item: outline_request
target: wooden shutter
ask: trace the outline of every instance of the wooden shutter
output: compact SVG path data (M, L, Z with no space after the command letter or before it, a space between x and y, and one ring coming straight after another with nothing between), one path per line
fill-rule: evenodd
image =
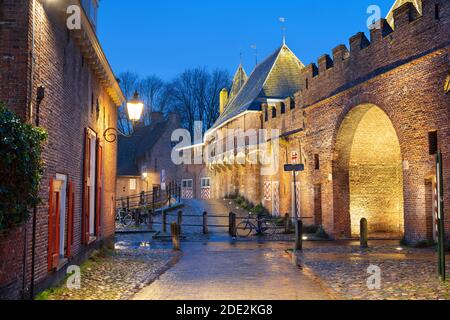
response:
M98 138L96 144L97 148L96 153L96 211L95 209L96 215L96 224L95 229L97 238L101 237L100 231L101 233L101 227L102 205L102 198L103 176L103 149L100 144L100 140Z
M72 181L70 181L69 184L67 196L68 209L68 213L67 218L68 216L67 229L67 251L66 253L67 257L71 257L72 252L71 251L72 246L74 237L73 238L74 230L74 207L75 201L74 194L74 190Z
M89 188L90 182L89 184L90 174L90 141L89 132L86 127L85 134L84 159L83 166L83 187L82 191L83 195L82 224L82 243L87 245L89 241L89 197L90 192Z
M50 271L54 269L58 266L59 260L59 246L60 238L59 229L60 207L60 191L56 192L54 186L54 181L52 178L50 181L49 201L48 224L48 270Z

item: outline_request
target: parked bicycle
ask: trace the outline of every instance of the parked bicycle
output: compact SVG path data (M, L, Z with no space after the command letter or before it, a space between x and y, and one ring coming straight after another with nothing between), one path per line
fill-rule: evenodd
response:
M123 225L125 227L127 227L133 223L133 216L131 212L128 210L123 208L121 209L117 209L116 218L116 223Z
M278 229L276 223L264 217L259 215L255 219L250 213L242 222L238 224L237 229L237 235L244 238L253 235L261 235L266 234L271 235L276 233Z

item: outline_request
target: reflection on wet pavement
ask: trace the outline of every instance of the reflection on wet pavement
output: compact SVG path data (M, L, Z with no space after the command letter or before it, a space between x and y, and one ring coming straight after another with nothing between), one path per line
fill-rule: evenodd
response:
M297 300L330 299L318 284L305 275L297 266L290 263L284 251L290 245L285 243L275 243L227 242L219 243L215 242L206 244L194 243L183 243L183 258L173 267L152 284L134 297L138 300L207 300L211 299L224 300Z

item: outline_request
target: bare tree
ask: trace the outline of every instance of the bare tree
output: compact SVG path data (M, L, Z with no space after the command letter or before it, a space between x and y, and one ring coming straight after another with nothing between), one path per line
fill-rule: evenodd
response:
M139 76L133 72L127 71L119 74L120 85L125 96L126 100L132 99L134 93L138 88L138 84ZM118 128L123 132L128 133L132 131L132 125L127 116L126 103L119 108L118 117Z
M197 68L186 70L172 81L168 86L168 95L171 110L180 114L182 120L182 124L193 134L195 121L202 121L204 131L213 125L219 115L219 96L221 89L229 87L231 82L230 75L227 71L221 70L214 70L211 74L204 68Z
M160 78L156 76L152 75L145 78L139 81L139 91L146 107L144 116L146 125L151 122L151 112L163 112L168 99L166 91L166 85L164 81Z
M121 73L119 76L121 87L127 100L132 98L133 94L137 90L143 100L145 105L144 118L144 123L149 124L151 120L151 113L171 111L179 114L183 125L193 134L195 121L201 121L203 124L203 132L213 126L219 115L219 99L220 91L224 88L229 88L232 80L228 71L217 69L210 72L205 68L200 67L186 70L169 83L165 83L161 78L153 75L145 78L141 80L137 74L129 71ZM132 132L132 125L128 119L125 105L119 109L119 114L118 127L124 132Z
M229 72L224 70L217 69L212 72L210 76L210 80L208 84L206 95L208 97L204 112L204 122L207 129L211 128L214 124L220 114L220 93L223 88L230 88L231 78Z

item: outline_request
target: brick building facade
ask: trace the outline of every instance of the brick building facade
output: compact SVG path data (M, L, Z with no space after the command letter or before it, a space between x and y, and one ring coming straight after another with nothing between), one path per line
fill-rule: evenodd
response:
M179 173L182 169L174 164L171 158L172 149L173 145L171 140L173 132L180 128L180 121L178 115L170 112L166 120L161 112L153 112L151 118L151 123L146 126L137 127L132 137L128 138L124 137L119 137L117 185L117 199L138 195L142 192L150 192L156 189L161 189L161 184L164 183L168 184L179 180Z
M277 137L258 139L259 148L274 140L279 145L278 172L267 175L262 174L263 166L248 163L250 145L247 140L244 149L209 155L209 174L212 178L212 194L217 197L233 194L243 195L256 204L263 203L274 215L294 212L295 196L292 173L283 172L284 163L305 163L305 171L298 175L298 202L300 214L308 224L323 225L327 233L336 238L347 238L359 234L359 218L366 217L369 221L370 236L375 237L404 237L411 242L434 238L435 159L429 153L429 136L437 131L439 147L443 154L445 191L446 231L450 230L449 208L450 204L450 167L449 132L450 116L448 86L449 66L450 2L442 0L423 0L417 8L411 2L397 1L388 17L394 25L381 18L379 27L370 30L370 40L361 32L350 38L350 48L340 45L333 49L333 56L325 55L319 58L318 63L306 66L295 76L301 87L295 94L276 97L256 97L249 103L243 103L233 116L219 122L209 133L227 140L226 133L216 134L224 128L259 129L275 129L280 131ZM257 67L242 88L241 93L259 76ZM215 140L206 137L205 150L214 149ZM247 159L244 165L230 165L238 156ZM285 72L279 73L283 84L290 80L290 74ZM233 99L224 110L225 115L234 109Z
M80 264L92 249L111 242L114 232L117 145L104 141L103 132L110 127L116 127L118 106L124 102L124 97L107 61L96 36L95 25L97 0L81 1L1 0L0 5L0 99L24 120L47 130L49 137L43 152L44 172L40 192L42 203L36 210L36 233L33 235L33 219L25 225L0 235L0 298L13 298L27 297L34 282L34 294L64 278L67 266ZM67 10L69 5L76 5L80 9L81 29L68 30L66 22L68 17ZM44 97L39 104L37 96L44 91Z

